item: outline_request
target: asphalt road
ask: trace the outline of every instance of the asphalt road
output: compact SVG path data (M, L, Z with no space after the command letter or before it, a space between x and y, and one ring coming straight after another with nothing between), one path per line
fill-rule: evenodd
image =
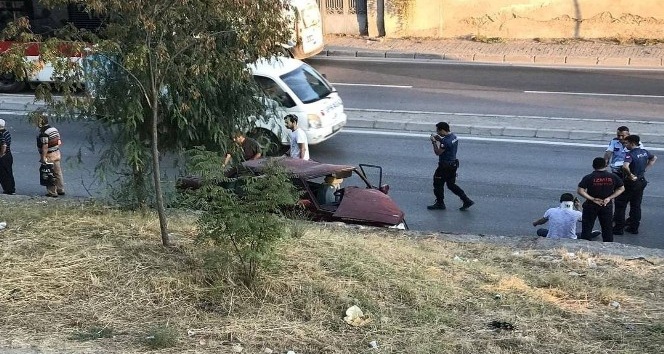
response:
M476 140L471 137L461 137L458 157L461 161L458 183L477 204L465 213L457 209L462 205L458 198L446 189L446 203L449 209L442 211L430 211L425 208L435 200L432 193L432 176L437 164L426 135L397 135L393 133L378 135L374 132L343 132L334 138L311 148L312 159L332 163L354 164L365 163L380 165L384 168L384 182L390 184L390 194L405 212L410 229L456 233L482 234L506 236L535 234L536 229L531 225L532 221L541 217L548 208L557 206L560 194L567 192L576 193L576 187L581 178L592 171L592 158L603 155L604 146L585 147L557 144L530 144L508 141ZM649 247L664 248L664 238L660 237L664 224L664 187L661 182L664 177L664 169L656 164L646 175L651 182L646 189L643 204L643 220L639 235L616 236L615 241Z
M548 207L556 206L560 193L574 191L580 178L591 171L592 158L603 155L604 146L588 146L542 143L534 144L462 138L459 156L462 162L459 183L478 204L466 213L456 210L461 203L448 192L448 211L428 211L425 206L433 201L431 182L436 163L426 136L399 136L396 132L385 135L343 132L331 140L312 148L312 158L325 162L351 164L370 163L384 166L385 180L392 186L391 193L406 213L411 229L464 233L506 235L535 234L531 222L541 216ZM658 114L664 110L664 73L658 72L536 68L478 65L452 65L315 59L311 62L336 83L347 107L496 114L513 114L594 118L628 115L633 118L647 120L663 120ZM89 151L88 126L80 123L57 123L63 137L63 154L68 158L64 165L68 197L99 196L102 192L100 183L93 178L93 171L98 159L98 153ZM35 143L36 128L27 124L24 117L2 114L13 134L14 169L18 194L41 195L45 189L38 185L38 159ZM650 182L644 200L643 224L640 235L619 237L617 241L650 247L664 248L664 240L656 233L664 227L663 209L662 170L658 163L648 176ZM563 92L596 92L592 95L553 94ZM528 90L547 91L547 94L524 93ZM610 94L619 96L601 96L596 94Z
M91 150L92 145L88 138L91 131L90 125L83 123L74 123L58 122L53 125L60 131L63 144L61 148L64 161L62 167L68 196L75 197L83 197L100 196L100 182L94 178L94 169L99 159L99 153ZM36 144L37 128L27 123L25 116L8 115L2 114L0 118L4 119L12 135L12 144L11 148L14 161L14 172L17 194L24 195L39 196L45 194L45 187L39 186L39 155Z
M384 167L384 181L391 186L390 194L405 212L410 229L459 233L502 235L515 235L534 234L535 230L530 223L541 216L547 208L556 206L560 194L567 191L574 192L581 177L590 172L592 159L603 154L604 146L583 146L572 144L538 142L534 144L507 140L500 141L461 137L459 156L461 162L458 183L477 204L465 213L456 209L462 204L453 194L446 192L448 209L444 211L428 211L425 206L433 202L432 177L437 161L432 152L426 134L403 134L348 130L321 144L311 147L312 159L324 162L356 165L363 162ZM99 157L98 152L91 151L88 135L90 127L80 123L58 123L58 127L62 133L67 198L101 196L104 192L104 185L94 178L93 172ZM25 123L24 117L3 115L13 134L12 148L15 162L14 168L18 194L37 196L44 194L44 188L38 185L38 157L35 144L36 129ZM664 187L661 183L664 177L664 169L657 164L646 176L651 182L647 188L644 199L643 222L640 235L617 237L617 241L649 247L664 248L664 240L658 231L664 229Z
M664 110L664 71L646 70L609 70L598 68L561 68L474 64L452 64L448 63L404 61L315 58L307 61L334 83L344 101L345 106L351 108L425 111L479 114L518 115L597 119L615 119L664 120L660 113Z

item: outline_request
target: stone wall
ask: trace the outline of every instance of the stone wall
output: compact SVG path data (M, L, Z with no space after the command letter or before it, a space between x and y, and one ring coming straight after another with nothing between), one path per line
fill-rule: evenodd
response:
M440 37L447 38L473 36L479 36L509 38L594 38L611 37L634 38L664 38L664 1L660 0L458 0L384 0L384 13L385 35L389 37ZM369 21L369 34L381 32L376 28L370 28L378 25L381 21ZM369 16L374 17L371 13L375 8L374 1L369 0Z

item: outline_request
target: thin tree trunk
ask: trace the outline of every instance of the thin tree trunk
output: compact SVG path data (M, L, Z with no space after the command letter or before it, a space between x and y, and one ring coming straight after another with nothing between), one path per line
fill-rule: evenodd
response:
M160 180L160 170L158 144L158 94L157 89L153 84L152 91L152 100L153 104L152 111L152 151L153 173L154 184L156 200L156 205L159 218L162 243L165 246L171 246L171 241L167 227L167 220L165 212L164 201Z

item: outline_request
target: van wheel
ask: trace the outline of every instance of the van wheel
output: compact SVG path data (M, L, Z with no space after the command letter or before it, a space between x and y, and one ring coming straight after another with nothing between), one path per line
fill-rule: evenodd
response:
M24 81L17 81L14 75L10 73L0 74L0 93L13 93L18 92L24 89L26 84Z
M260 144L264 156L278 156L282 155L286 152L286 148L274 133L268 130L260 128L256 128L247 135L256 140Z

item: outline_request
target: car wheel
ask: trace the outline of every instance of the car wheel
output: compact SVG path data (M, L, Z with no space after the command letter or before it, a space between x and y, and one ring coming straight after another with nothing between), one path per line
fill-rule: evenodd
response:
M286 148L282 144L280 140L274 133L266 129L258 128L249 133L248 136L256 140L260 144L264 156L277 156L285 154Z
M0 93L13 93L18 92L24 89L26 84L24 81L20 81L16 80L14 75L10 73L0 74Z

